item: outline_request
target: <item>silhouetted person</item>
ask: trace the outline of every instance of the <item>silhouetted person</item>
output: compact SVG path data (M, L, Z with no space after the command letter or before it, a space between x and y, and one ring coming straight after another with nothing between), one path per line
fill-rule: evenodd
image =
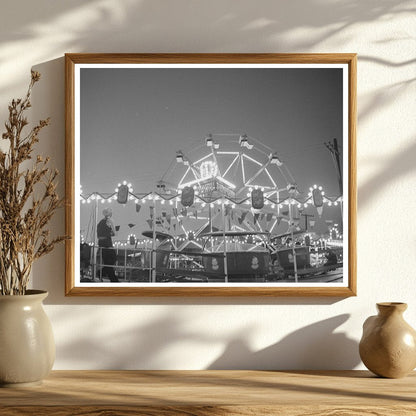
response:
M97 225L97 229L98 245L100 249L101 253L101 261L104 266L102 269L102 276L109 278L111 282L119 282L115 274L114 266L116 262L116 253L113 247L112 238L115 234L115 229L114 224L111 218L112 216L112 208L105 208L102 213L104 217Z

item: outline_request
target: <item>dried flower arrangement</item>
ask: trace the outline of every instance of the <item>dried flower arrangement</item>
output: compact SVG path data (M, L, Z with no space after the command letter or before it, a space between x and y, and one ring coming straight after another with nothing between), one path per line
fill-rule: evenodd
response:
M26 134L25 127L29 124L24 112L31 107L30 99L33 86L40 78L40 74L32 70L30 84L25 98L13 100L9 106L9 116L5 124L6 130L1 139L9 141L7 151L0 150L0 295L24 295L28 285L32 265L35 260L50 252L58 242L64 240L65 236L50 238L49 230L45 228L59 206L63 206L63 199L59 199L56 189L56 179L59 171L53 171L48 167L49 157L44 158L38 155L30 168L26 167L32 157L35 145L39 140L38 136L40 131L50 123L50 119L42 120Z

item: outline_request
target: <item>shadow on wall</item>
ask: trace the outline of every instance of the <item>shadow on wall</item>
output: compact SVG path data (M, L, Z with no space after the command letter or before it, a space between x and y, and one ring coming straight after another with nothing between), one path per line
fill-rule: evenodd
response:
M53 42L60 47L96 48L101 46L107 50L116 46L115 52L128 48L132 52L130 44L131 39L137 39L139 49L144 45L153 49L157 45L167 49L167 44L171 39L168 34L174 29L183 29L179 33L185 33L193 29L200 33L199 40L194 37L193 42L209 41L209 47L212 51L217 45L221 49L247 49L251 47L258 49L259 36L266 40L291 31L297 27L306 29L325 28L331 22L330 27L316 38L304 38L298 46L304 50L337 33L352 25L362 22L373 21L387 15L413 12L409 0L380 0L376 2L370 0L362 1L357 0L341 3L334 7L324 1L310 0L306 3L302 0L285 1L263 0L260 7L249 0L240 1L238 8L230 1L213 2L177 0L173 9L167 9L165 0L155 0L151 2L132 0L116 3L106 0L93 0L86 3L82 0L73 0L69 2L56 2L48 0L38 0L35 7L22 8L18 3L10 3L1 20L2 43L29 40L43 35L47 28L56 29L60 25L60 37ZM219 39L229 39L214 46L211 34L214 30ZM19 16L20 31L17 37L14 16ZM105 37L110 33L119 30L117 37ZM162 24L165 30L160 30Z
M253 328L246 327L239 330L240 334L243 330L246 336L221 336L186 326L182 317L167 313L149 320L142 326L124 328L121 322L113 322L110 314L106 320L107 329L102 327L102 317L92 314L89 320L78 320L77 327L72 329L73 317L62 311L57 313L56 319L61 322L60 327L67 331L79 330L79 336L72 337L70 343L65 343L63 335L57 338L63 345L57 344L58 359L61 366L75 362L82 369L119 369L192 368L196 365L199 367L216 355L212 350L219 345L226 345L222 354L204 368L209 369L253 369L264 370L351 369L359 364L358 343L341 332L335 333L336 329L349 319L350 314L343 314L309 325L290 334L275 344L257 351L250 349L249 344ZM110 337L108 335L109 328L118 328ZM68 325L61 325L66 320ZM195 351L194 357L190 351ZM187 350L186 356L182 353Z
M35 154L47 155L51 157L50 168L59 170L57 191L60 195L65 196L65 103L64 96L65 92L64 77L64 58L62 57L31 68L41 73L41 79L32 91L32 107L31 120L38 120L51 117L51 124L40 133L40 139L37 145ZM42 287L52 295L62 298L64 294L65 270L65 256L64 243L56 246L51 253L34 262L32 269L33 287ZM65 235L65 208L60 208L48 224L48 229L53 230L53 236Z
M214 341L209 335L184 328L182 320L170 312L156 318L145 319L147 322L143 325L124 327L118 316L105 315L106 319L91 313L88 320L78 320L83 327L78 327L74 330L79 330L68 344L63 341L63 345L57 344L57 360L62 363L73 366L74 362L82 369L145 369L168 368L177 363L174 354L170 353L182 344L197 342L200 346L202 342L209 344ZM62 323L67 321L66 328L70 328L72 319L67 314L58 312L57 318L62 328ZM106 329L101 325L105 319ZM65 337L59 337L56 339L62 341Z
M415 160L416 162L416 136L412 144L393 155L387 160L383 160L379 161L379 167L369 180L360 186L358 190L358 197L360 202L360 206L364 207L370 203L376 196L378 194L382 192L384 188L392 182L396 181L416 169Z
M259 4L248 0L239 1L237 8L232 0L212 2L177 0L174 8L167 8L164 0L145 1L129 0L118 2L103 0L56 2L49 0L38 0L35 7L23 7L17 2L10 2L0 17L0 65L6 76L7 84L0 84L0 96L12 87L18 85L21 68L27 67L51 57L58 57L64 52L230 52L260 52L264 51L287 52L306 52L341 34L340 42L345 42L344 32L353 26L414 11L409 0L377 0L359 0L337 3L336 7L328 1L310 0L306 2L302 0L285 1L263 0ZM16 62L20 63L17 69Z
M346 322L351 315L343 314L310 325L291 333L275 344L258 351L251 351L246 338L240 338L230 341L221 356L209 365L208 369L277 369L281 370L290 369L317 370L333 369L351 369L360 363L358 351L358 343L354 340L349 338L343 333L335 333L336 328Z

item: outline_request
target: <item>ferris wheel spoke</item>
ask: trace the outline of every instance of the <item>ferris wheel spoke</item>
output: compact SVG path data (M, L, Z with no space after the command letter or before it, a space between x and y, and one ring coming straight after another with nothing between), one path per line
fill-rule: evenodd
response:
M263 172L265 171L271 162L271 161L270 157L269 160L263 165L261 167L246 183L246 187L247 186L251 185L254 180Z
M229 165L223 175L225 177L231 168L238 159L239 157L238 153L233 160Z
M198 164L207 159L212 156L211 155L209 152L208 154L194 162L195 165Z
M275 189L276 187L277 189L277 185L276 183L273 179L268 169L266 167L265 171L272 183Z
M190 167L188 167L185 173L180 180L178 184L179 189L182 185L184 180L188 174L190 170Z
M262 166L262 163L253 158L249 156L245 153L243 153L243 157L244 157L254 163L260 166Z

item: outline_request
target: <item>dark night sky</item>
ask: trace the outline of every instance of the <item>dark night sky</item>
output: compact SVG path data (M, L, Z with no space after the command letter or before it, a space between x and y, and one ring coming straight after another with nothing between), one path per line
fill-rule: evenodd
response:
M150 191L154 182L160 178L174 157L177 149L187 150L204 143L204 137L209 133L245 133L276 150L293 175L301 191L305 191L315 183L323 184L328 195L338 195L338 189L334 166L329 152L322 144L335 137L342 143L342 71L338 69L81 69L81 182L85 192L112 192L119 181L125 179L132 183L136 192Z
M81 134L80 138L81 182L84 194L95 192L112 193L119 182L125 179L133 184L134 192L150 192L175 158L176 150L187 152L191 149L204 144L204 137L210 133L245 133L275 150L293 175L301 192L307 193L310 186L316 183L323 186L328 196L339 196L337 177L330 153L324 146L324 142L337 138L342 149L342 70L330 68L308 69L301 68L291 69L177 68L173 69L151 68L144 69L84 68L81 72Z

